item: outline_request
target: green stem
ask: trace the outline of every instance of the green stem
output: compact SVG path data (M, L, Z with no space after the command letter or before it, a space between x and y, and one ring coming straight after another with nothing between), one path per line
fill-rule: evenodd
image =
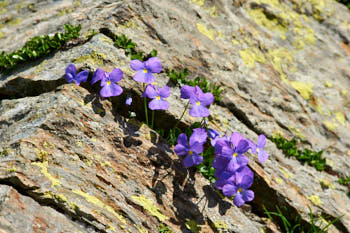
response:
M156 111L152 110L152 118L151 127L153 130L154 122L154 118L155 112Z
M147 101L146 97L144 97L144 106L145 110L146 124L149 125L148 118L147 102ZM145 91L145 87L146 88L144 83L143 82L143 87L144 91L143 92Z
M187 104L188 105L186 105L184 110L179 120L178 120L173 128L175 129L179 123L182 119L190 103L189 100Z

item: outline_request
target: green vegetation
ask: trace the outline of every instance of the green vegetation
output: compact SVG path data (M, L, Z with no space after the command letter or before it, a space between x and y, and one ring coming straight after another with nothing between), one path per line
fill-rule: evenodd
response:
M132 60L137 59L141 61L145 61L151 57L153 57L157 56L157 50L155 50L153 49L149 54L145 55L144 54L142 51L138 51L136 47L137 47L136 43L133 42L133 41L123 34L120 36L115 36L114 41L116 47L124 49L126 55L130 55L130 56Z
M323 156L322 155L323 151L317 151L319 152L309 150L309 149L300 150L298 149L296 144L298 139L294 138L293 139L289 141L279 135L272 137L272 140L276 145L279 149L281 149L286 156L290 157L294 157L299 161L304 164L305 163L315 168L316 168L316 170L320 171L324 170L326 163L326 159L321 157Z
M339 178L338 181L340 184L348 187L347 195L350 199L350 176L343 178Z
M265 214L271 219L269 220L282 222L282 225L284 229L282 229L283 232L288 233L300 232L309 233L326 233L329 227L340 219L342 216L338 217L327 223L326 219L325 218L321 216L317 217L314 216L310 207L308 207L309 211L310 221L311 221L309 226L305 225L305 223L303 223L300 215L298 215L294 218L288 215L288 211L289 210L285 209L284 213L282 212L278 206L276 206L277 212L272 212L267 210L265 206L263 206ZM277 219L276 220L273 216L277 217Z
M349 8L350 10L350 0L337 0L338 2L343 4Z
M158 226L158 232L161 233L174 233L170 228L170 227L162 223Z
M184 85L195 86L199 86L202 90L204 92L211 92L214 96L216 101L219 101L221 98L221 94L223 90L223 89L214 83L210 83L205 77L197 77L193 80L189 79L186 78L189 74L188 70L185 67L185 69L179 72L177 72L174 70L167 71L169 77L175 84L179 84L180 86Z
M9 54L3 51L0 55L0 71L7 71L11 70L17 66L17 65L28 61L32 61L49 54L52 52L62 48L63 45L68 41L78 38L81 30L81 25L77 26L76 27L68 24L64 25L65 33L57 33L52 36L47 35L37 36L33 38L26 42L24 46L20 49L10 53Z

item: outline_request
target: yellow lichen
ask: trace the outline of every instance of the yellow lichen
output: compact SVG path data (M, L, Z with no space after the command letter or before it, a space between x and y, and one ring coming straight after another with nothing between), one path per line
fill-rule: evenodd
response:
M287 25L283 25L275 18L273 18L271 19L266 16L262 9L252 9L247 12L249 16L255 23L259 25L267 28L272 31L276 31L279 32L280 36L282 39L286 39L286 33L288 30L286 26Z
M341 90L341 93L343 97L346 97L348 92L347 90Z
M135 223L134 226L138 229L139 233L148 233L148 231L144 228L141 226L137 226Z
M190 0L191 2L199 6L203 6L205 1L206 0Z
M109 212L111 213L115 216L124 224L126 224L126 221L123 216L122 216L115 212L115 210L110 206L105 204L99 199L80 190L72 190L72 192L81 196L85 198L88 202L93 204L101 208L101 209L105 209Z
M217 34L214 29L208 29L203 25L199 23L197 23L197 27L198 31L207 37L211 40L214 40L216 38L216 34Z
M142 195L138 196L135 195L131 196L131 200L132 199L141 206L153 216L157 217L160 221L164 221L168 219L168 217L162 214L158 207L157 207L153 204L152 200L148 199L146 196Z
M22 8L23 8L24 4L25 4L26 0L22 0L24 1L19 2L16 7L16 10L18 10Z
M265 57L264 57L263 53L260 52L260 50L254 47L252 48L247 49L243 50L240 50L239 53L242 59L246 65L250 68L254 68L256 62L265 63L266 61Z
M12 168L7 169L7 173L11 173L16 172L16 168L14 167L10 167Z
M328 158L326 158L326 163L329 167L333 167L334 165L334 161Z
M0 14L6 13L7 11L6 6L7 8L8 2L8 0L4 0L6 1L0 1Z
M311 195L313 196L306 197L315 205L320 205L324 203L320 200L320 197L316 195Z
M301 82L297 81L291 81L290 83L293 88L296 89L305 100L309 100L311 96L312 92L313 85L310 82L306 83Z
M319 179L319 181L322 187L326 187L328 188L335 189L335 187L333 183L327 179Z
M285 178L288 179L292 177L292 175L289 171L284 168L280 168L280 170Z
M59 12L57 15L57 16L61 16L67 14L67 13L71 13L72 12L72 8L65 8L67 9L63 9L60 11Z
M329 81L327 80L325 83L325 87L329 88L333 87L333 84Z
M38 160L43 161L47 159L48 153L47 151L35 148L36 153L37 157Z
M56 186L60 186L61 184L61 182L49 173L47 169L48 163L48 161L43 161L45 162L40 163L42 162L33 162L32 164L40 167L41 168L41 172L45 177L51 181L51 187L54 188Z
M229 228L227 224L223 221L217 221L213 222L213 225L215 229L227 229Z
M77 63L90 63L91 65L95 65L102 66L104 64L104 60L105 60L107 56L104 54L93 51L93 52L88 55L84 55L77 58L72 62Z
M11 20L6 24L9 26L14 26L20 24L22 22L22 18L16 18Z
M323 121L323 123L326 127L328 129L332 131L334 131L338 126L338 125L334 120L333 118L333 121L329 121L327 120Z
M275 177L276 182L281 185L284 184L284 183L283 179L279 178L280 177Z
M300 129L296 128L293 126L289 125L288 128L297 136L302 139L306 138L305 137L305 135L303 135Z
M336 111L335 116L337 120L341 125L345 126L346 122L344 114L341 112L337 112Z
M287 81L287 76L284 71L285 70L292 72L294 68L293 66L293 62L294 60L292 55L290 51L285 48L279 48L277 49L269 50L267 54L267 57L276 71L280 74L280 76L283 81Z

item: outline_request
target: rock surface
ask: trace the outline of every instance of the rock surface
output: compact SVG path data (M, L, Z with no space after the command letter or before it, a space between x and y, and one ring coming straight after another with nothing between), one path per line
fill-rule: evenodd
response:
M81 45L57 52L39 61L25 64L9 74L0 74L0 232L156 232L160 223L165 223L175 232L195 232L197 227L202 232L246 232L277 231L275 226L263 216L262 204L272 210L276 205L286 207L292 215L300 214L305 221L309 221L307 205L311 207L313 213L334 218L343 216L329 231L334 232L350 232L350 199L345 195L346 188L337 182L339 176L350 176L350 68L350 13L344 6L330 0L297 0L288 1L270 0L250 0L238 1L220 0L156 1L152 0L132 1L67 1L14 0L0 6L0 49L8 52L22 47L26 40L37 35L54 33L62 29L65 23L82 24L82 40L94 31L99 32ZM110 36L127 34L145 54L156 48L164 69L188 68L192 76L204 76L224 87L223 99L211 107L211 126L220 131L238 131L254 141L262 132L270 138L278 132L288 138L295 136L303 138L302 147L325 151L328 167L326 171L320 172L291 158L287 158L269 139L266 150L272 155L264 165L252 157L251 165L256 177L253 188L256 194L255 200L243 208L235 208L230 200L221 198L202 175L184 168L170 146L153 131L129 116L123 97L101 100L96 96L98 86L64 84L64 69L70 63L92 71L99 67L109 71L118 66L126 73L121 85L126 93L132 93L134 100L132 109L138 115L142 115L141 85L135 84L129 65L130 59L123 50L115 48ZM179 118L185 103L179 99L179 88L173 85L169 112L157 115L156 126L167 129ZM161 86L169 82L166 72L157 75L157 81ZM185 126L196 120L187 114L181 124Z

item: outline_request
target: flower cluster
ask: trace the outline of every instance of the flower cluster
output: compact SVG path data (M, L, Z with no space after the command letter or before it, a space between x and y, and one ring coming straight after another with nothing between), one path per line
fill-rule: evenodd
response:
M254 174L248 166L249 158L244 154L249 150L256 155L261 163L265 162L269 155L263 149L266 143L266 139L264 135L260 135L256 144L250 140L245 138L239 132L234 132L230 136L226 134L222 136L216 131L208 128L208 124L206 119L210 114L209 108L215 99L211 92L204 93L199 86L194 86L182 85L180 97L189 101L188 102L180 118L175 125L170 131L167 139L175 144L177 136L177 143L174 149L176 154L183 159L183 163L186 168L206 163L215 171L211 177L215 177L215 187L222 192L224 196L230 197L234 196L234 204L241 207L245 202L253 200L254 196L254 192L249 189L253 182ZM131 60L130 67L136 72L133 78L136 82L143 83L144 91L142 95L144 99L146 124L148 124L148 115L147 106L152 112L152 119L151 128L153 128L154 118L154 110L168 110L169 104L165 99L170 96L172 90L167 86L159 87L154 84L155 80L154 73L160 73L162 69L161 63L157 57L151 57L147 61ZM117 83L123 79L123 71L117 67L110 73L98 68L92 76L91 85L100 81L101 89L99 94L103 97L120 96L124 91ZM174 137L174 133L179 131L177 126L186 112L190 104L189 116L203 118L202 123L198 123L200 127L192 130L192 132L185 134L180 132ZM78 73L76 67L71 63L66 69L66 79L68 83L74 83L78 85L82 82L86 82L89 75L89 71L82 71ZM216 157L210 159L206 158L205 148L211 148ZM132 102L131 96L127 95L125 104L129 106ZM146 97L151 99L148 103Z
M257 154L259 161L263 163L269 156L263 149L267 140L264 135L260 135L256 144L248 139L244 138L241 134L236 132L232 133L230 137L227 135L220 136L218 132L212 129L200 128L195 128L188 142L187 137L184 133L179 135L175 149L175 153L181 157L183 157L183 163L185 167L190 167L198 165L202 163L204 159L202 155L204 144L214 147L215 157L211 165L215 170L214 177L216 178L215 187L222 192L224 196L230 197L234 196L234 204L239 207L248 201L252 201L254 198L254 192L249 189L253 182L254 174L248 166L249 158L244 154L250 149L253 154ZM211 141L207 143L207 138Z

